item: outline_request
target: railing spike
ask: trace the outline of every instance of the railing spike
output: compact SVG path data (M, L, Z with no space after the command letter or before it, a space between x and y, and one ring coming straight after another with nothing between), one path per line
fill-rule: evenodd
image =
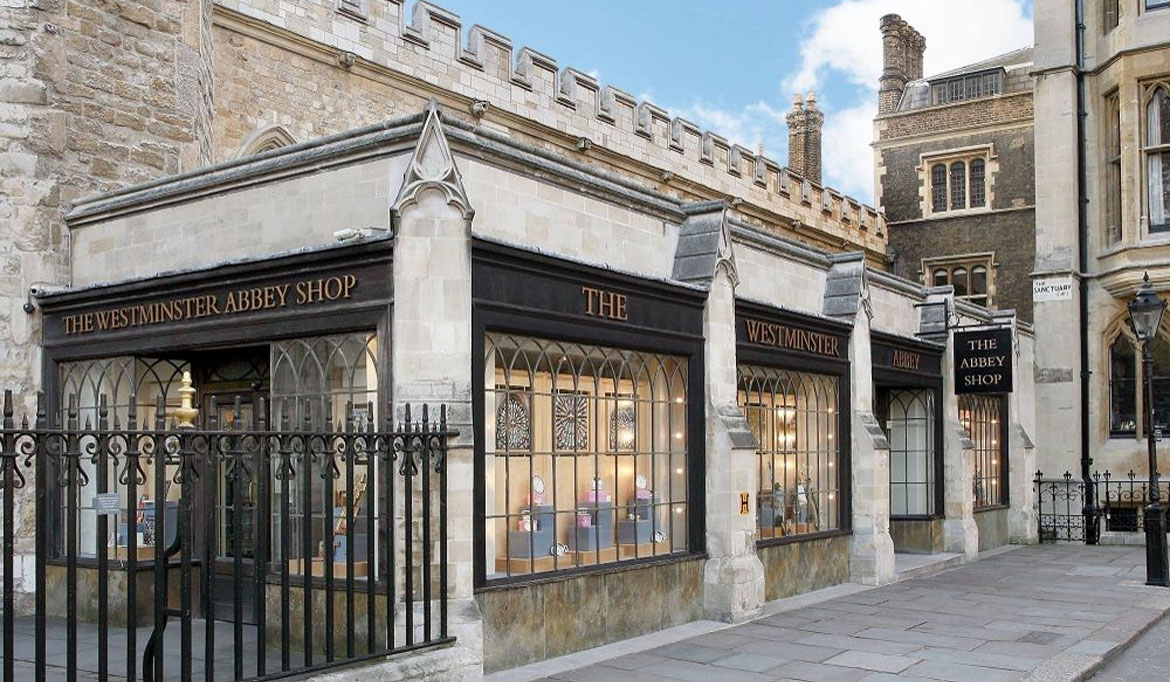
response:
M261 396L257 400L258 408L254 414L257 430L262 432L268 430L267 408L266 399Z
M289 415L288 402L287 398L281 398L281 409L280 432L289 432Z
M212 395L209 399L208 404L208 409L205 415L205 423L208 430L213 431L218 430L218 402L216 396Z
M156 430L163 430L165 427L165 396L161 391L156 398L155 423Z
M347 401L345 408L345 427L347 432L352 433L355 429L354 422L353 401Z
M69 395L67 411L67 428L70 430L77 430L78 417L77 396L75 393Z
M10 423L14 413L13 402L13 398L11 389L6 389L4 392L3 414L6 427L10 427Z
M45 399L43 391L37 391L36 408L36 420L37 428L44 428L46 424Z
M374 430L374 405L373 401L367 401L366 408L366 431L372 433Z

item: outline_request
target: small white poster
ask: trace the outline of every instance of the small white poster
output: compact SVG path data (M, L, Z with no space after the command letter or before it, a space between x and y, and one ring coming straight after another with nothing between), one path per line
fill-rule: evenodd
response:
M1070 274L1064 276L1033 280L1033 302L1039 302L1071 300L1073 292L1073 279Z

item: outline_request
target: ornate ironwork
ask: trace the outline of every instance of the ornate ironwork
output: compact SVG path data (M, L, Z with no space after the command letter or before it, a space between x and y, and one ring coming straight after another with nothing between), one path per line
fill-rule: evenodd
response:
M213 670L192 670L231 652L235 679L262 679L316 671L349 662L451 641L447 629L447 468L449 441L457 433L448 427L445 406L435 420L426 405L417 420L406 405L402 422L379 430L374 419L374 404L347 405L343 423L313 430L310 420L290 421L291 406L284 404L279 424L270 429L261 403L249 427L238 417L222 429L212 408L197 429L168 424L165 396L159 396L153 415L139 423L136 401L129 402L123 422L102 395L95 402L92 419L81 420L77 399L69 400L63 426L50 426L40 402L35 423L16 422L14 396L5 391L0 447L0 497L4 506L2 572L3 680L14 680L16 505L21 489L34 480L38 494L20 500L36 507L36 639L43 643L52 618L65 622L66 655L50 659L44 647L38 645L34 664L38 674L51 665L76 676L79 650L88 653L94 646L78 639L81 620L95 617L99 633L95 670L101 676L162 680L169 665L177 665L181 679L213 678ZM228 620L231 646L217 648L215 620ZM293 488L309 477L322 479L326 496L306 495L310 487ZM139 627L153 625L145 658L137 642ZM203 655L194 652L192 631L203 627ZM64 590L64 600L46 599L45 585ZM125 651L108 636L124 627ZM138 574L152 566L154 582L143 586ZM225 538L216 516L232 517ZM66 568L60 579L45 580L58 565ZM81 570L97 570L97 581L83 577ZM176 664L154 652L178 653ZM165 630L170 619L179 622L179 632ZM280 613L279 622L268 623L267 612ZM125 581L111 580L112 573L125 571Z

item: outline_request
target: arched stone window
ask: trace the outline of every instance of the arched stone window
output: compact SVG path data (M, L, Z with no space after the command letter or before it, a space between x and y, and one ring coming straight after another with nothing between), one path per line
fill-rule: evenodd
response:
M1147 194L1147 215L1149 232L1170 231L1170 85L1158 82L1147 89L1145 113L1145 130L1143 152L1145 159Z
M282 126L277 125L255 131L242 145L235 158L242 158L293 145L297 142L288 131Z

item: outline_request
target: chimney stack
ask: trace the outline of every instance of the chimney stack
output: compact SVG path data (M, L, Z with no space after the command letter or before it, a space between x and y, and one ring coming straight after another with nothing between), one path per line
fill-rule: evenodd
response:
M883 42L883 71L879 81L879 116L895 112L908 82L923 78L923 58L926 45L924 37L897 14L887 14L880 19L880 26Z
M788 167L797 174L817 184L822 183L822 166L821 159L823 115L817 107L815 92L810 91L803 100L798 92L794 97L793 108L786 116L789 135L789 158Z

